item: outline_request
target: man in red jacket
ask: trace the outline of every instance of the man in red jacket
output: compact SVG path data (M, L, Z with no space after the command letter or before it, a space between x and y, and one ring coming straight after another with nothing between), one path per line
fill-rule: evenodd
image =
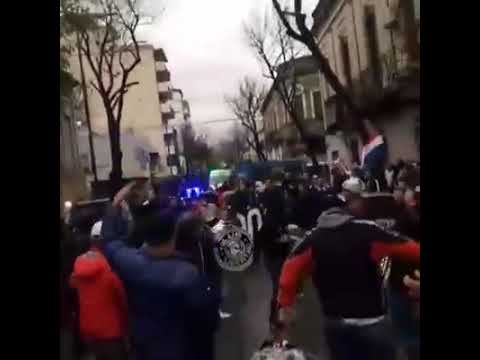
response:
M127 328L127 307L126 294L122 283L112 270L106 259L97 246L100 240L102 222L96 222L92 229L91 234L92 246L89 251L76 259L70 281L71 286L77 290L79 299L80 332L84 340L89 346L95 356L96 360L122 360L128 358L126 346Z

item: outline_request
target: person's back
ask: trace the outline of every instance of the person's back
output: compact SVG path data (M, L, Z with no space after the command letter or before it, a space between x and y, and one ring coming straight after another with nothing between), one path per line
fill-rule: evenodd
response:
M72 274L70 278L70 285L77 290L79 306L79 322L80 334L96 358L108 360L119 360L127 358L126 340L128 332L128 312L126 294L122 282L112 270L107 260L99 248L102 223L97 221L92 228L90 238L92 246L89 251L78 257L75 261Z
M143 227L136 232L144 239L145 245L138 249L128 248L123 241L126 237L124 221L118 214L118 204L121 198L116 200L104 220L103 234L105 239L104 250L113 267L125 284L129 300L129 306L132 324L132 332L136 354L139 360L211 360L210 354L206 353L200 341L202 332L214 331L218 317L219 296L208 284L207 280L201 276L193 264L175 252L173 237L175 222L175 216L165 211L158 214L150 214L138 224Z
M138 250L138 257L135 262L138 267L138 273L125 274L127 291L129 295L132 320L132 331L135 343L139 351L140 359L191 359L192 342L194 334L190 331L190 327L198 316L194 311L196 305L201 306L201 304L195 304L195 296L193 288L197 285L198 273L194 266L186 260L179 257L156 259L144 253L144 250Z
M386 310L383 273L380 269L380 264L385 257L408 260L418 264L420 256L420 248L418 244L365 218L368 214L368 201L362 194L365 185L358 179L350 179L343 184L346 200L345 209L334 208L322 214L317 223L317 227L301 242L297 244L283 267L278 298L280 309L280 320L288 323L289 313L296 300L296 291L306 275L310 274L322 304L326 320L326 337L331 351L335 358L348 360L359 359L389 360L394 358L393 337L391 326L386 319Z
M83 338L88 341L122 339L126 336L127 330L127 307L126 298L123 286L120 280L112 271L107 261L98 249L92 249L76 259L70 283L78 292L80 311L80 330Z

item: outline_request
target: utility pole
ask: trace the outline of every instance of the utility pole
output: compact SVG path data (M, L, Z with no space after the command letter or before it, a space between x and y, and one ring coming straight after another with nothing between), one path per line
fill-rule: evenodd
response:
M88 137L90 154L91 166L94 178L95 185L98 181L98 178L96 164L96 160L94 148L93 137L91 125L87 89L83 64L82 53L81 55L80 37L77 31L77 47L80 69L81 80L81 84L84 101L85 112L85 116L87 124L88 132Z

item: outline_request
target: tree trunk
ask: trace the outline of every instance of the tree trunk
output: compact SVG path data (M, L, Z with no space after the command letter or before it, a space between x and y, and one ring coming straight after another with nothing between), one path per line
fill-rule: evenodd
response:
M111 193L112 197L120 190L123 184L122 179L123 179L122 162L121 142L120 137L120 128L119 124L115 120L113 114L107 114L109 135L110 140L111 160L110 185Z
M264 154L263 147L259 139L258 133L253 133L254 137L254 141L255 149L254 149L259 160L262 161L266 161L266 155Z

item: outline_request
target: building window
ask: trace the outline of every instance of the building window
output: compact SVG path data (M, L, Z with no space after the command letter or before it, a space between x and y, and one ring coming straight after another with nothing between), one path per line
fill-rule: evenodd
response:
M341 36L339 39L341 56L343 68L343 74L346 81L347 86L352 89L352 77L351 66L349 50L348 44L348 40L346 36Z
M333 150L335 151L332 151L331 155L332 161L335 161L339 159L339 151L337 150Z
M312 101L313 112L313 116L316 120L321 121L323 120L323 104L320 90L316 90L312 92L313 103Z
M366 43L367 47L367 52L370 66L372 71L373 79L376 84L381 84L382 81L381 68L378 39L376 21L375 11L373 6L365 6L364 10L365 14L364 20L365 20Z
M303 120L305 115L304 112L304 106L303 99L303 95L300 94L295 96L294 106L296 117L297 115L298 120Z

